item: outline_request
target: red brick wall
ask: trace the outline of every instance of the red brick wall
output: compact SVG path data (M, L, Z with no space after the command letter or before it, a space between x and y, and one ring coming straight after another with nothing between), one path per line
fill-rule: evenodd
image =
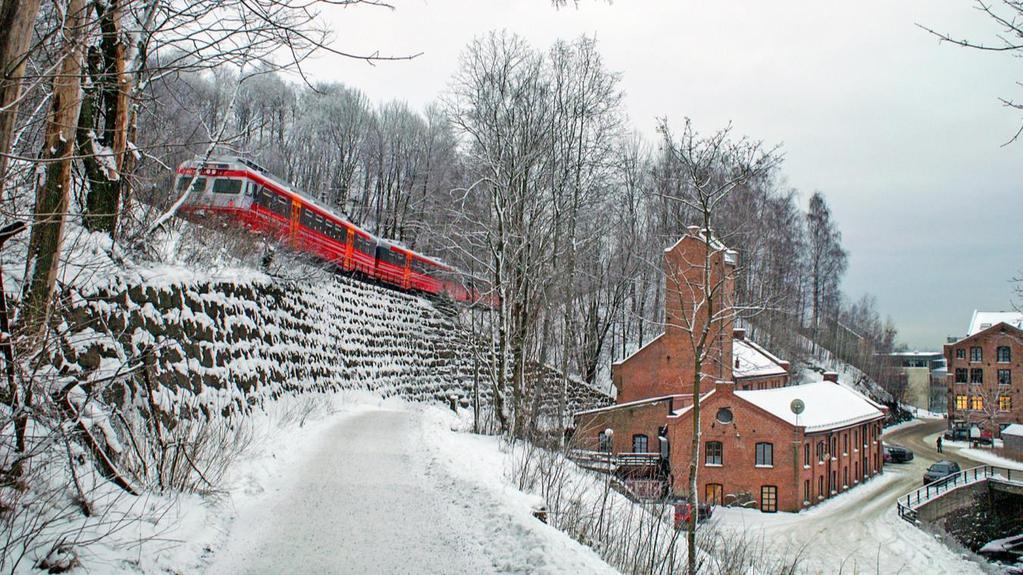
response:
M1023 339L1023 331L1007 326L995 326L954 344L944 345L944 352L948 367L948 422L959 420L978 423L983 428L997 434L999 424L1012 423L1023 423ZM996 349L1000 346L1009 346L1012 360L1006 364L997 362ZM1012 385L998 385L998 369L1010 369ZM981 369L983 374L983 385L970 384L970 373L971 369ZM1005 412L998 410L998 398L1002 395L1009 396L1012 410ZM970 347L981 347L982 357L981 362L970 362ZM966 369L967 383L955 383L956 368ZM982 410L972 410L971 396L983 397L984 406ZM956 396L966 396L966 410L957 407ZM956 358L956 349L962 349L965 357Z
M702 240L686 235L665 254L665 332L637 353L618 364L612 366L612 380L618 390L618 402L628 402L647 397L677 393L692 393L695 349L686 330L695 329L698 333L707 322L707 307L699 307L693 312L693 293L701 293L707 245ZM716 321L712 326L707 341L709 352L701 370L705 375L703 383L709 386L716 380L732 380L732 357L731 340L733 321ZM715 312L731 307L734 297L734 281L731 275L732 266L724 264L724 253L718 253L712 257L711 268L712 285L722 284L715 303Z
M804 507L805 481L810 481L811 492L810 505L832 495L828 482L830 469L836 471L835 495L862 482L862 463L855 465L866 454L868 477L880 471L880 444L868 429L873 427L875 433L879 432L879 422L874 422L835 432L804 435L802 430L772 416L735 396L728 384L715 386L717 391L702 404L700 460L698 475L700 499L706 498L708 484L720 484L727 502L728 494L748 493L760 508L762 486L777 486L778 511L797 511ZM672 492L679 496L687 495L689 488L689 460L691 452L692 422L691 412L669 420L669 439L671 444ZM756 466L756 445L761 442L773 444L773 466L767 467ZM712 441L722 442L723 462L721 466L707 465L706 460L706 444ZM730 408L734 420L727 424L717 421L716 414L720 408ZM817 441L824 441L826 454L823 462L817 461L816 446ZM837 451L833 460L830 451L830 437L835 436ZM808 467L804 462L805 447L808 443L810 447L811 460ZM818 499L818 478L823 478L824 494ZM855 445L854 430L859 430L860 446ZM850 438L847 452L844 442L846 435ZM862 446L865 432L867 447ZM846 468L849 476L846 488Z
M590 413L580 413L575 416L575 429L572 440L574 448L588 450L598 450L598 434L608 428L614 431L612 438L612 452L617 453L632 453L633 434L643 434L648 437L648 452L657 452L659 448L657 438L660 427L665 425L669 411L669 399L650 403L644 403L630 407L618 407ZM683 398L674 398L670 403L677 407L683 404Z
M736 389L741 390L773 389L787 385L789 379L787 374L774 376L761 377L735 378Z

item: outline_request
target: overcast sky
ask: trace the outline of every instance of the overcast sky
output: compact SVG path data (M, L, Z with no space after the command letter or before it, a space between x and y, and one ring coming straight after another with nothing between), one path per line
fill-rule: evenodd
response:
M882 312L895 318L901 340L916 348L940 349L946 335L963 335L973 309L1005 310L1013 305L1012 277L1023 271L1023 228L1018 224L1023 208L1019 171L1023 142L1004 148L1023 116L998 104L998 96L1023 96L1021 61L1003 54L983 53L940 43L914 25L918 23L959 36L989 39L997 30L965 0L826 2L725 2L618 0L611 4L582 0L577 8L553 9L547 0L492 1L488 0L391 0L397 10L370 7L332 8L326 14L336 33L336 48L350 52L422 55L409 62L367 64L326 54L307 67L314 79L340 81L363 90L375 101L403 99L418 110L441 95L457 67L461 50L475 37L499 28L519 34L541 49L557 39L594 36L609 68L622 73L626 107L633 126L653 140L655 119L664 116L677 122L688 115L703 132L732 123L738 132L783 146L788 185L800 190L804 206L814 189L825 193L842 232L851 259L843 290L852 298L874 293Z

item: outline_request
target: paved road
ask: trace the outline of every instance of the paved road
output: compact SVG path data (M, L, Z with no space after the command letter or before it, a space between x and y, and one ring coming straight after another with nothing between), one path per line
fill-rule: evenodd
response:
M933 537L911 526L899 518L895 510L897 498L922 485L922 476L927 467L939 459L952 459L967 467L978 464L948 450L941 454L937 453L934 441L945 426L944 420L922 422L887 433L882 437L885 442L900 444L913 450L916 458L908 464L887 464L882 476L875 478L848 494L822 504L804 513L775 518L760 518L754 512L741 517L755 529L762 528L765 540L773 547L779 547L802 555L801 567L815 573L898 573L904 575L942 573L982 573L980 566L961 559L938 543Z
M267 495L256 505L240 510L226 547L216 554L207 574L355 573L485 573L494 569L479 551L483 542L467 540L465 527L460 525L449 497L435 487L419 468L421 462L414 452L419 445L408 412L374 411L342 419L326 432L312 457L288 474L296 479L288 487Z

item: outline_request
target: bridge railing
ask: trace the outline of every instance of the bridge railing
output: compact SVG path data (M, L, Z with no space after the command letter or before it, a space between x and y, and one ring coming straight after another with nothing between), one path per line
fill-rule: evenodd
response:
M1000 478L1009 481L1023 482L1023 471L1009 468L987 465L983 465L963 470L923 486L901 497L898 501L898 512L900 517L909 521L915 521L917 517L917 511L920 506L954 489L992 478Z

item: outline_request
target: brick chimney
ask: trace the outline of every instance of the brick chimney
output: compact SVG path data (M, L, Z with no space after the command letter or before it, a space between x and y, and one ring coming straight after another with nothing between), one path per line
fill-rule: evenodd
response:
M787 372L790 372L790 362L782 360L778 362L778 365Z
M702 227L694 225L690 225L692 226L688 226L688 231L689 235L691 235L695 237L700 237L701 228Z
M733 339L738 340L744 340L745 338L746 330L743 328L733 328Z
M824 381L830 381L828 382L838 383L838 374L833 371L827 371L822 374Z

